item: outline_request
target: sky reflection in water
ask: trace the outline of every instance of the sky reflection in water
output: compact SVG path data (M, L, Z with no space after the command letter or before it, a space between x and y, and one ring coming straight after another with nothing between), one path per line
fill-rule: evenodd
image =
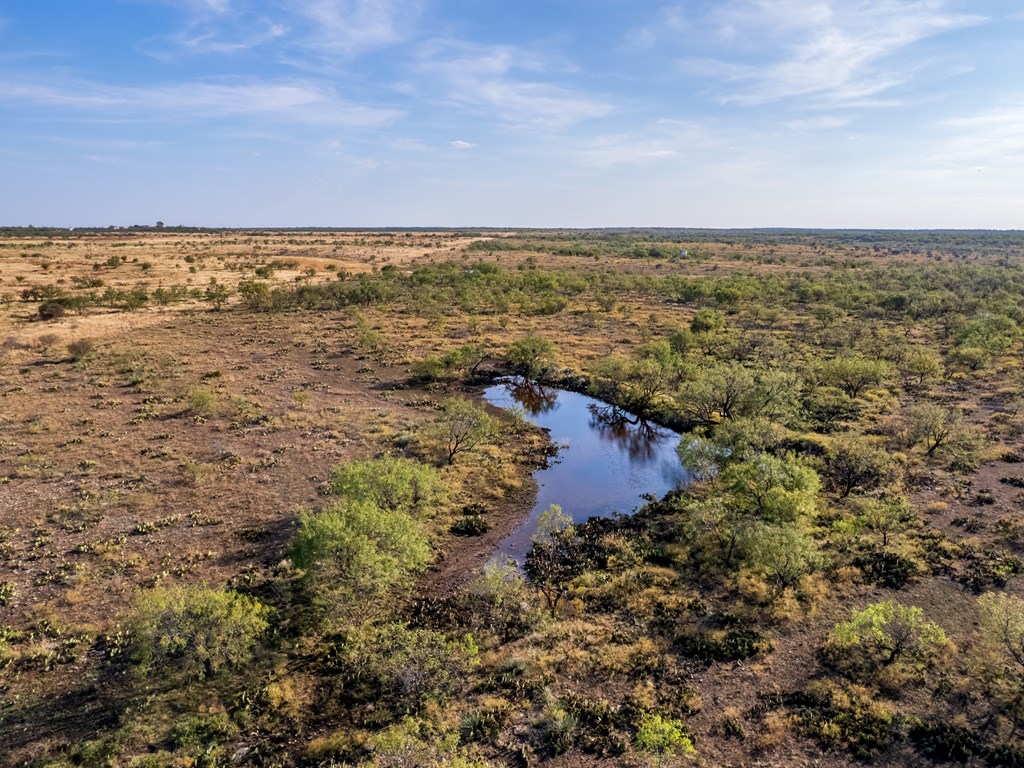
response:
M501 544L496 556L506 555L522 562L530 546L530 540L540 513L554 502L579 523L593 516L608 516L616 512L630 513L642 504L644 494L662 495L685 484L689 478L681 465L676 452L680 437L677 433L639 421L631 414L584 395L517 380L498 384L487 389L483 395L487 401L501 408L521 407L531 422L548 430L559 452L548 467L534 472L539 488L537 502L528 519Z

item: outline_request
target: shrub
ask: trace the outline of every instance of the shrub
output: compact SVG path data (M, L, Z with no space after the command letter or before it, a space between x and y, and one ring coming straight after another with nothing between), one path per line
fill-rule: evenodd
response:
M949 642L941 627L924 620L922 609L907 606L891 601L870 604L861 611L853 613L850 620L835 626L828 641L826 652L837 665L849 672L874 674L882 668L898 664L905 669L914 670L921 669L931 664L939 651Z
M457 535L472 537L482 535L488 531L490 526L486 519L478 515L464 516L455 521L451 527L451 532Z
M366 500L344 500L318 513L302 513L299 518L300 524L292 543L292 558L296 566L304 572L304 582L314 591L314 600L329 610L343 608L360 610L367 608L372 600L391 587L406 583L431 560L431 552L426 539L416 523L404 511L384 509Z
M72 360L77 361L81 360L93 351L95 347L95 342L90 339L81 339L68 344L67 348Z
M267 629L270 610L255 599L235 592L199 587L181 586L157 589L139 596L129 620L129 625L133 640L133 658L144 669L164 663L175 663L187 677L202 678L211 676L224 669L237 667L249 660L258 641Z
M354 500L370 502L384 509L418 515L426 515L432 512L437 504L443 500L446 490L439 472L433 467L408 459L386 456L379 459L359 461L338 465L333 469L330 487L331 493Z
M56 320L62 318L66 312L65 306L61 303L53 301L43 302L37 310L39 318L45 321Z
M636 746L639 751L662 757L669 757L679 754L692 754L695 750L692 741L688 735L684 725L680 721L657 714L651 713L644 716L639 724L635 739Z

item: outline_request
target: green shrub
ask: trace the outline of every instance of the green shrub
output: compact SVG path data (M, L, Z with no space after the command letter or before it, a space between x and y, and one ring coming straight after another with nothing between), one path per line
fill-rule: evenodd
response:
M882 668L896 665L909 670L919 670L929 665L948 642L946 635L940 627L924 620L922 609L910 607L891 601L870 604L861 611L853 613L850 620L836 625L827 641L826 654L839 667L852 674L875 674Z
M476 515L464 516L455 521L451 527L451 532L456 535L470 537L481 536L489 530L489 523L482 516Z
M439 472L433 467L408 459L386 456L379 459L352 462L336 466L332 471L330 490L332 494L343 496L352 500L370 502L384 509L422 516L432 513L438 504L442 502L446 494L446 488Z
M369 501L343 500L318 513L301 513L299 519L300 525L292 543L292 560L304 574L304 582L313 592L314 601L324 603L321 607L328 610L344 608L368 608L371 601L393 586L405 584L431 560L431 553L427 540L415 522L404 511L384 509Z
M652 713L644 716L639 724L635 739L636 746L639 751L658 756L673 756L677 754L690 754L695 752L693 743L684 726L680 721Z
M270 610L255 599L235 592L199 587L178 586L158 589L140 594L129 618L129 626L133 641L133 659L144 669L165 664L175 664L186 677L202 678L211 676L224 669L236 668L249 660L258 642L269 626Z

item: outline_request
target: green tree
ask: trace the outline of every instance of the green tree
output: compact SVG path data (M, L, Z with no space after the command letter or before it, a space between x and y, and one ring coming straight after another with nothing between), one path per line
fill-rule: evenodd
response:
M903 429L905 438L910 445L923 444L926 456L931 456L941 449L953 449L964 446L975 436L966 423L961 409L944 407L933 403L918 403L907 409L903 415Z
M858 512L866 528L877 534L880 539L880 546L884 550L888 547L890 540L899 534L908 530L918 523L918 519L908 501L903 496L891 496L879 499L864 499L860 501Z
M536 334L532 333L508 346L506 358L519 374L531 379L537 379L542 377L557 365L557 352L555 344L551 341Z
M216 278L211 277L210 282L205 289L203 295L203 300L212 305L215 311L219 311L231 296L231 290L224 284L217 282ZM248 295L245 301L249 301Z
M824 384L841 389L851 398L856 398L867 389L881 384L891 373L891 364L881 360L868 359L856 354L845 354L822 363L819 370L820 379Z
M855 491L862 492L870 492L894 481L898 475L897 468L889 453L873 441L857 436L847 435L835 439L829 447L826 457L824 474L832 490L841 498L845 498Z
M303 584L308 588L322 613L337 611L359 613L371 607L373 601L392 587L405 585L431 561L431 552L426 538L414 521L404 511L384 509L367 500L342 500L318 513L304 512L299 515L299 527L293 539L291 549L292 561L301 572Z
M378 459L349 462L338 465L333 469L330 487L331 493L357 501L368 501L388 511L400 511L419 516L429 516L446 496L446 488L440 474L436 468L405 458L386 456Z
M568 583L582 572L580 553L576 552L579 542L571 517L563 512L558 505L553 504L540 515L532 540L533 544L523 568L531 582L541 594L552 617L557 614L558 605L565 596Z
M260 638L267 631L270 610L255 599L235 592L200 587L179 586L157 589L139 595L128 622L133 641L133 657L144 669L167 663L174 663L186 677L195 678L209 677L224 669L239 667L249 660Z
M770 524L792 522L816 512L820 481L816 473L794 456L779 457L762 454L746 460L728 465L722 472L721 481L729 493L728 503L743 513Z
M792 525L770 526L759 524L751 529L744 544L744 561L747 566L760 574L773 589L770 600L780 598L786 590L797 586L802 577L821 568L824 562L813 539Z
M829 640L832 651L842 663L872 670L898 663L912 669L922 669L933 661L939 650L948 644L948 637L938 625L925 621L921 608L907 606L891 601L868 604L861 612L853 612L849 621L835 625Z
M457 455L470 451L494 438L497 433L497 426L489 414L481 407L464 398L447 398L442 404L442 415L435 426L435 431L443 447L446 463L453 464Z
M1001 649L1008 659L1015 663L1019 668L1018 673L1024 672L1024 600L1016 596L1005 593L988 592L978 599L978 606L981 614L983 631L987 640Z

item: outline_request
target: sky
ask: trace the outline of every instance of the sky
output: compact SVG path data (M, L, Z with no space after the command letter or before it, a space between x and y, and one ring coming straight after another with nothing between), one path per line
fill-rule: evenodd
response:
M0 225L85 226L148 224L249 227L335 226L979 228L1024 229L1024 3L1016 0L487 0L0 0Z

